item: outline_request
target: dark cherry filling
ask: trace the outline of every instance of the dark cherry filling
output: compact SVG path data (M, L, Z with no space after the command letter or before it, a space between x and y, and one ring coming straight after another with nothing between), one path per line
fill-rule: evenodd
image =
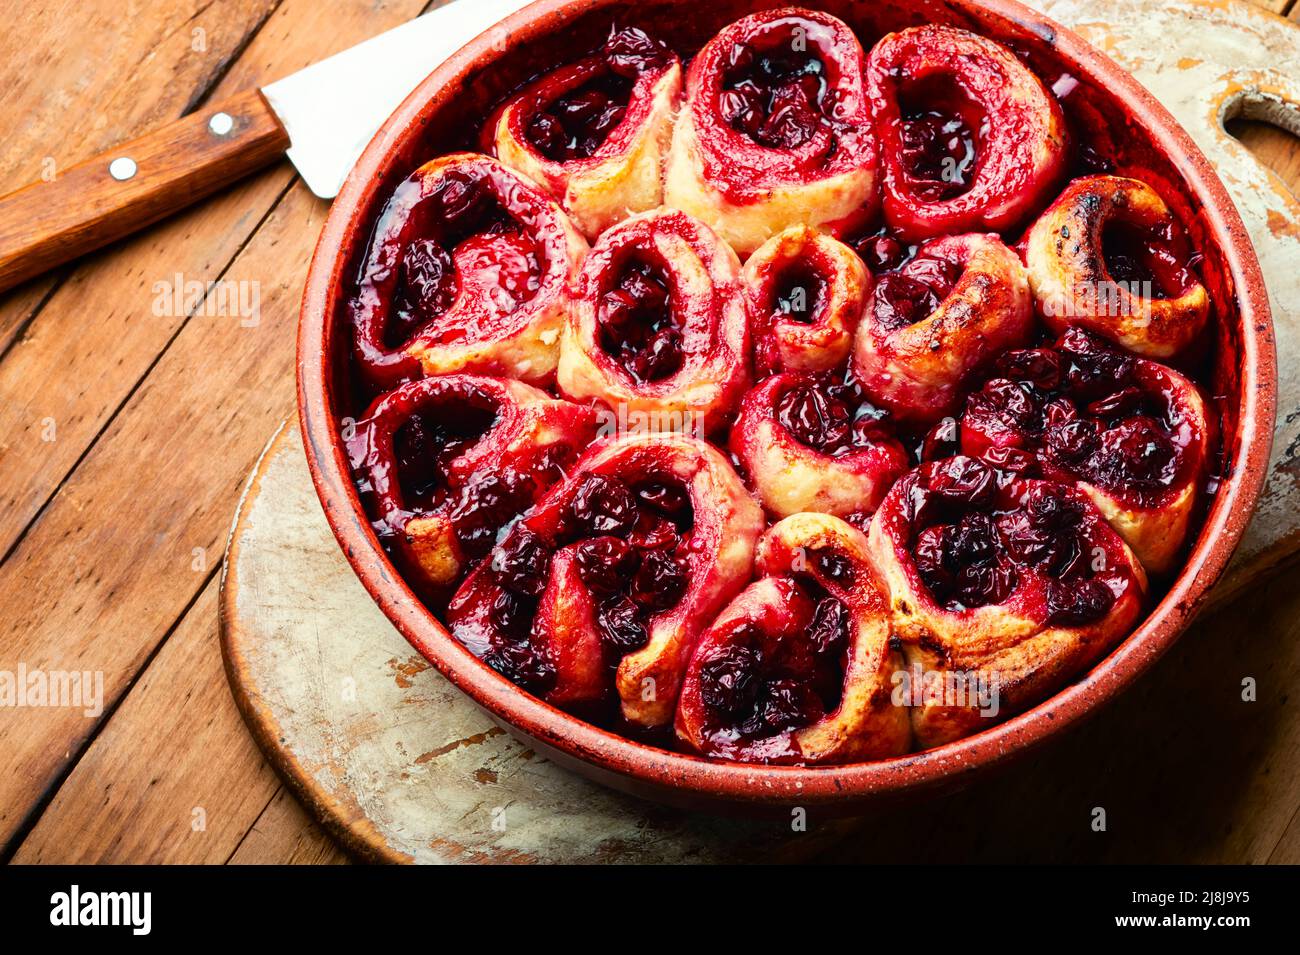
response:
M833 457L841 457L888 436L887 413L868 402L853 383L831 375L804 376L798 383L781 394L775 408L778 423L801 443Z
M848 646L850 619L845 605L810 582L803 584L817 602L809 630L782 641L770 640L754 624L742 623L700 671L701 697L721 729L751 740L762 739L811 725L839 707Z
M528 141L548 159L561 162L588 158L595 153L624 118L633 85L632 80L610 73L584 84L557 100L533 117L527 128Z
M1125 285L1131 294L1150 299L1178 298L1197 283L1193 260L1181 231L1171 220L1147 229L1122 220L1111 220L1102 231L1102 247L1105 266L1112 280Z
M529 142L548 159L561 162L589 158L602 146L624 118L636 80L643 72L665 66L671 55L666 46L635 27L614 31L599 53L604 65L603 71L591 80L556 100L531 118L526 133Z
M900 272L891 272L881 275L873 288L869 306L878 324L887 331L894 331L913 325L929 317L950 293L963 273L962 265L952 260L928 255L923 250Z
M603 350L618 361L638 383L659 381L675 374L683 365L682 332L674 317L669 282L665 270L658 264L634 260L626 265L615 287L603 295L598 314L600 344Z
M1082 533L1083 506L1074 500L1053 496L1050 490L1039 489L1024 503L1008 507L995 505L997 479L994 470L971 458L955 457L935 470L928 487L913 485L909 504L913 514L913 559L919 575L937 603L954 612L1001 603L1013 593L1022 571L1033 570L1050 578L1048 623L1059 625L1081 625L1102 619L1114 603L1113 591L1093 575L1088 545Z
M873 275L898 269L915 254L917 247L904 241L891 233L885 227L875 233L847 240L867 266Z
M512 312L534 297L540 287L542 269L535 241L523 232L491 193L484 174L455 170L448 172L433 192L420 204L412 218L412 233L421 237L411 241L403 251L398 284L385 334L388 347L397 347L445 314L452 304L462 282L482 289L484 300L500 315ZM463 329L448 329L433 339L441 344L463 335Z
M1048 471L1059 471L1104 488L1144 499L1173 485L1180 476L1182 460L1175 436L1182 424L1168 395L1150 393L1137 385L1135 360L1080 329L1070 329L1054 349L1026 349L1006 353L996 364L996 377L968 399L964 422L990 439L1002 446L982 455L988 463L1024 474L1033 471L1039 461Z
M447 489L447 469L451 462L475 443L497 422L496 409L489 403L476 404L471 400L459 405L454 416L445 409L413 414L395 433L393 442L395 462L403 498L409 509L428 512L441 503Z
M806 265L801 263L786 267L777 278L773 299L773 318L788 318L804 324L811 324L823 306L826 294L827 284L821 276Z
M724 121L759 145L771 148L794 149L806 143L822 125L830 125L832 100L827 82L825 65L813 50L799 51L792 32L781 36L767 36L761 50L755 45L735 44L728 54L724 68L719 105Z
M900 92L899 101L900 113L899 128L902 161L911 181L911 187L919 197L928 201L941 201L952 198L968 190L973 181L978 161L978 149L983 133L983 119L978 108L945 77L932 77L906 85Z
M557 539L549 543L522 526L509 536L493 558L491 567L502 590L493 606L492 621L502 636L513 642L527 641L555 550L574 543L574 559L579 577L596 602L595 621L611 668L625 655L646 645L650 617L677 605L688 584L685 557L695 517L688 493L678 481L653 479L631 485L615 478L592 474L581 483L565 512ZM502 664L514 666L532 651L514 648ZM489 656L489 664L506 674Z
M451 524L463 551L470 560L482 559L496 542L499 531L531 506L541 490L559 481L572 461L572 452L556 445L526 459L497 462L493 467L450 480L449 466L487 433L497 423L497 407L489 395L472 392L452 406L434 408L412 413L393 434L393 469L374 468L372 435L373 421L360 421L347 449L359 491L365 501L390 492L389 482L397 480L405 510L411 517L443 510ZM379 519L373 526L385 548L391 550L398 530ZM368 476L373 468L378 476L373 486Z

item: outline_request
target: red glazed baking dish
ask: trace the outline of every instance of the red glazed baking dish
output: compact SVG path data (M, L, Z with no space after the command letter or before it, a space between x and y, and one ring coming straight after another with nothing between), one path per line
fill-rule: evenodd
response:
M312 477L329 521L355 572L393 624L438 670L516 735L562 764L605 784L675 805L754 810L794 804L847 812L883 797L968 781L973 772L1009 760L1075 723L1134 681L1184 630L1223 571L1252 513L1265 479L1275 412L1276 370L1271 318L1263 280L1244 226L1207 160L1164 108L1127 73L1065 28L1010 0L950 0L944 3L889 0L809 0L804 6L826 10L851 24L867 46L891 30L928 22L964 27L1014 46L1049 84L1066 73L1084 87L1089 105L1084 129L1113 138L1124 164L1140 168L1174 206L1204 254L1203 277L1217 308L1217 353L1211 386L1223 400L1222 428L1226 474L1179 577L1134 633L1092 671L1039 706L981 733L932 749L878 762L810 768L731 764L662 750L599 729L531 697L475 658L424 608L385 556L353 487L341 439L348 370L347 290L388 190L427 159L465 146L492 105L524 80L597 46L615 21L660 33L680 49L696 49L727 23L754 11L788 5L760 0L539 0L466 46L427 78L389 119L363 155L332 208L310 267L299 329L299 408Z

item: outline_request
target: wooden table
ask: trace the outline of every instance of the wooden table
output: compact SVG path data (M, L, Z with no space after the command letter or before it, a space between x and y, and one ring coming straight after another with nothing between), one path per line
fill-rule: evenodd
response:
M17 862L347 862L284 789L246 732L229 693L217 645L215 608L220 554L243 480L278 423L293 413L294 326L306 265L326 211L283 163L169 222L0 298L0 669L102 670L104 709L94 716L72 707L0 709L0 857ZM867 860L1300 861L1300 716L1290 690L1300 676L1300 571L1292 570L1198 624L1137 687L1096 719L1028 762L950 798L899 809L840 844L835 858ZM71 9L54 3L23 5L1 32L0 193L18 187L221 97L279 77L422 12L427 0L160 0L124 11L119 2L84 0ZM1300 143L1271 127L1245 125L1237 133L1294 188L1300 187ZM166 301L176 283L220 281L245 295L243 310ZM1261 5L1300 21L1296 0L1269 0ZM1258 681L1258 702L1242 702L1239 683L1248 676ZM1108 831L1095 833L1089 823L1096 806L1107 809Z

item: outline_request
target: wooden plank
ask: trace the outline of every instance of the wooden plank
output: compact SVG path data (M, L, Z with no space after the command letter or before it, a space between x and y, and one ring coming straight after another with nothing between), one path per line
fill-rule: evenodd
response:
M280 785L246 730L227 689L215 633L217 584L214 577L67 779L13 859L19 863L222 863L241 846L250 825L267 807Z
M45 305L22 338L0 363L0 522L0 556L6 553L188 317L185 289L223 278L222 291L231 293L224 308L212 308L220 299L212 296L199 309L207 321L251 322L254 282L279 283L281 276L258 277L246 271L224 275L228 263L290 182L291 170L286 163L273 173L257 177L145 234L87 259ZM307 0L289 0L279 6L247 50L211 93L221 98L281 76L405 20L420 10L417 0L389 4L377 12L363 0L324 5ZM297 277L309 256L305 256L289 270Z
M187 322L141 387L134 392L0 571L0 626L12 635L0 653L0 663L103 670L106 698L115 701L200 586L204 575L191 569L195 560L216 562L235 492L266 438L293 407L294 327L306 264L326 209L302 187L295 187L229 267L228 275L260 285L260 320L250 328L224 316ZM0 749L13 771L0 778L0 843L7 843L31 808L94 729L88 721L65 711L0 712ZM231 75L239 79L285 60L310 61L330 51L305 46L322 37L331 47L346 46L418 11L416 3L387 5L378 13L367 4L331 5L328 10L306 0L283 4ZM88 301L113 302L139 288L150 271L161 272L188 250L192 255L224 239L189 231L182 220L139 241L147 254L117 266L122 276L100 275L94 284L77 276L69 286L84 285ZM71 427L61 426L53 446L88 442L110 413L101 397L82 394ZM154 360L151 352L133 349L124 354L107 341L99 362L111 368ZM49 305L35 323L71 323L71 316ZM278 186L279 172L252 181L244 192ZM255 211L244 209L234 231L243 236L257 219ZM35 356L30 361L66 382L68 373ZM178 244L168 248L158 244L169 231ZM69 468L76 457L66 449L57 450ZM91 374L83 363L72 362L79 373Z
M186 112L227 69L280 0L180 0L136 6L127 20L121 3L114 0L82 0L71 15L64 4L23 4L6 17L4 32L0 30L0 62L3 66L5 109L0 115L0 195L60 172L79 161ZM46 276L0 298L0 354L5 350L56 282Z
M237 487L268 435L293 406L293 332L302 278L294 264L305 259L325 209L303 189L295 189L260 229L234 267L238 274L266 276L261 323L254 329L220 319L187 324L145 383L108 428L0 572L0 614L10 635L2 659L34 667L103 670L106 699L115 700L199 588L220 554L219 547ZM0 842L7 841L21 817L55 778L61 765L93 731L93 724L69 710L0 711L0 750L14 771L0 778Z
M129 11L113 0L80 0L76 5L23 3L8 11L0 41L0 63L4 64L5 110L0 115L0 194L38 180L52 167L54 172L183 114L220 78L279 0L170 0L164 3L133 4Z
M281 788L228 862L232 864L349 864L350 860L310 818L287 790Z

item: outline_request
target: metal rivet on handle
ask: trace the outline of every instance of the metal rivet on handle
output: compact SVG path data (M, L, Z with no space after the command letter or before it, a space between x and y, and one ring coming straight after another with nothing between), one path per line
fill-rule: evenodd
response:
M128 157L120 157L111 161L109 168L110 175L117 181L125 181L130 179L135 176L138 170L136 162L132 159Z
M234 120L230 115L224 112L218 112L211 117L208 125L211 132L219 136L224 136L232 131L234 124Z

